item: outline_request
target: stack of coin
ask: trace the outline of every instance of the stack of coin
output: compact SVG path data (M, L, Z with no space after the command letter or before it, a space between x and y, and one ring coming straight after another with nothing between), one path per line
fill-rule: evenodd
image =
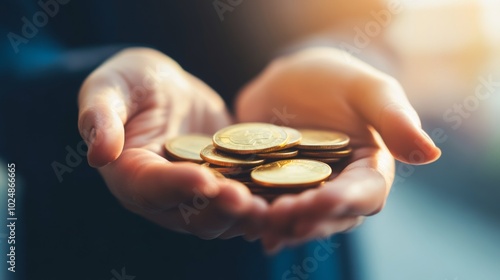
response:
M204 135L184 135L169 140L165 145L166 157L172 161L189 161L201 164L211 169L216 175L240 181L248 187L252 193L260 195L269 200L285 193L298 193L310 188L316 187L329 178L332 172L330 165L336 163L349 156L353 150L349 147L349 137L343 133L328 131L304 129L300 130L263 123L243 123L230 126L220 130L211 137Z
M305 129L299 131L302 136L302 140L299 145L296 146L299 151L299 155L303 158L314 159L326 163L332 164L341 161L342 159L351 155L352 149L348 146L350 141L349 137L342 133L336 132Z

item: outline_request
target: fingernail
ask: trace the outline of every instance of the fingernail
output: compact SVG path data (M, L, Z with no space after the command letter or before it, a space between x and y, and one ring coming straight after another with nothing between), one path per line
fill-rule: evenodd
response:
M425 130L421 129L420 130L420 131L423 136L428 139L429 143L431 143L435 148L436 146L434 142L430 136L429 136Z
M430 160L434 160L440 157L441 151L436 145L430 136L422 129L420 131L422 136L424 136L425 140L416 139L414 143L418 146L418 148L423 154L420 155L414 151L408 155L409 161L413 164L422 164L428 162Z

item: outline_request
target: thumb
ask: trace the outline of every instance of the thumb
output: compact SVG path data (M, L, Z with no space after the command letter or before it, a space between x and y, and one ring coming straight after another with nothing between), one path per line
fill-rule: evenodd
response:
M101 167L113 161L120 156L124 145L124 124L127 118L127 108L123 93L127 88L118 76L101 75L98 71L94 75L89 77L81 88L78 101L79 111L78 127L81 135L88 145L88 161L90 166L97 167Z
M394 157L403 162L413 164L423 164L430 163L438 159L441 154L440 150L428 135L421 127L420 119L414 109L409 102L404 91L397 81L391 78L383 78L382 82L378 81L376 86L360 83L357 85L361 85L352 96L351 102L353 106L378 132Z

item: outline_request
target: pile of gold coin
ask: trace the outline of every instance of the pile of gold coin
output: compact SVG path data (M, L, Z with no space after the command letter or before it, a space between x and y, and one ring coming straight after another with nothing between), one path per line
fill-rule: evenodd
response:
M184 135L168 140L165 145L166 158L172 161L188 161L198 163L209 168L218 176L238 180L247 186L252 193L260 195L267 199L271 200L284 193L298 193L310 188L316 187L329 178L332 172L331 165L341 161L352 154L352 150L349 146L349 137L343 133L330 131L303 129L297 129L264 123L242 123L229 126L218 131L213 136L193 134Z

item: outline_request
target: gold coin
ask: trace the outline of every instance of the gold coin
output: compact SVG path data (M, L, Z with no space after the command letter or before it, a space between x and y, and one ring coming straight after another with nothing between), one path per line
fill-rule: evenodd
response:
M286 144L283 148L283 149L287 149L295 146L299 144L302 138L302 137L301 133L297 130L293 128L282 126L282 127L286 132L288 135L288 139Z
M284 129L275 125L263 123L243 123L230 126L220 130L213 135L213 145L219 149L228 152L240 154L246 154L263 153L282 149L287 144L288 134Z
M247 158L240 157L236 157L229 155L217 150L213 145L208 145L201 151L200 155L202 159L212 164L228 167L240 166L243 167L252 167L263 163L264 161L263 159L259 159L254 156L247 156Z
M263 186L274 187L305 187L317 185L328 178L332 172L332 169L327 164L313 160L292 159L288 160L283 160L259 166L254 169L251 173L251 177L253 181Z
M322 162L328 164L336 163L342 161L342 158L337 158L339 157L333 158L323 158L317 157L319 158L305 157L296 158L296 159L313 160Z
M349 143L350 139L346 134L338 132L327 131L319 130L315 130L303 129L299 130L302 135L302 139L299 145L296 147L300 149L313 150L333 150L342 148L346 147Z
M292 158L298 155L298 150L292 149L284 149L286 150L281 150L272 152L264 153L257 154L257 155L259 158L270 159L285 159Z
M322 150L316 151L304 150L299 153L303 156L311 157L316 158L337 158L346 157L350 155L351 155L352 151L351 147L346 149L338 150Z
M189 134L187 135L182 135L171 139L166 142L165 146L165 150L169 157L175 159L175 160L188 161L199 163L203 162L203 160L200 156L200 151L212 142L210 136L203 135L199 134Z

